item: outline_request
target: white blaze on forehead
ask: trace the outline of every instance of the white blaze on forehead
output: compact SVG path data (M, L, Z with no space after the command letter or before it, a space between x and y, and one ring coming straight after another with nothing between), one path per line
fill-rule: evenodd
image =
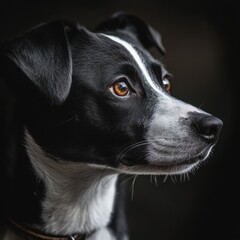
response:
M139 54L134 48L132 45L125 41L117 37L109 35L103 34L101 34L107 37L115 42L116 42L123 46L131 55L135 61L142 73L145 79L152 88L154 90L159 93L161 93L161 91L159 87L155 84L150 75L142 59Z

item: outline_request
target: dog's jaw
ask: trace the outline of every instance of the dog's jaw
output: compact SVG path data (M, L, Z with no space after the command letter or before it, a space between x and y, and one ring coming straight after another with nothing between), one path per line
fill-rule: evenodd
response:
M114 203L115 191L115 186L117 178L117 174L111 170L91 167L90 165L78 163L68 163L54 160L49 157L34 140L27 130L25 134L27 152L36 174L45 184L46 191L44 199L42 203L42 214L43 226L39 227L47 233L60 235L67 235L75 233L88 233L96 229L104 228L110 220Z

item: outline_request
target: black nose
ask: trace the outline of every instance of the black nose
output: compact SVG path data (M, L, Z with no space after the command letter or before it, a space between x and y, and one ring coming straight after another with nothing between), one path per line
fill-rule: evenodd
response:
M222 127L223 123L219 118L209 115L198 113L196 113L195 112L193 121L195 129L197 130L198 134L200 134L202 138L209 142L213 142L217 140L218 137Z

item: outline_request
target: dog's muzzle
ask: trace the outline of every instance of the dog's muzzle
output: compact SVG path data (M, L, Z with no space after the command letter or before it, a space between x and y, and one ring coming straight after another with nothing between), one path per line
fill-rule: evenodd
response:
M145 138L146 146L146 156L142 162L138 161L126 160L128 156L125 154L122 167L123 171L132 173L155 174L181 174L190 170L203 160L207 159L213 147L216 143L223 124L221 120L193 106L169 96L164 95L159 97L157 102L151 120L150 118L149 127ZM137 145L138 150L143 147L143 144ZM133 151L132 150L127 152L129 153Z

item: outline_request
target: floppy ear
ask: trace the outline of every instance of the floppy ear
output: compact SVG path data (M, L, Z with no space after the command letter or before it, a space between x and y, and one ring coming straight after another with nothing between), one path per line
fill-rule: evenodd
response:
M121 12L118 12L113 15L110 19L106 21L101 24L95 29L97 32L106 31L126 30L131 32L142 44L146 49L150 49L152 47L156 47L159 52L163 55L165 54L165 50L162 44L160 35L157 31L147 24L141 19L136 16Z
M8 45L6 53L7 57L13 61L27 77L31 81L35 84L44 95L50 100L52 104L61 104L66 98L70 90L72 79L72 61L70 49L66 33L68 26L62 22L51 22L53 23L43 24L34 28L25 34L12 40Z

